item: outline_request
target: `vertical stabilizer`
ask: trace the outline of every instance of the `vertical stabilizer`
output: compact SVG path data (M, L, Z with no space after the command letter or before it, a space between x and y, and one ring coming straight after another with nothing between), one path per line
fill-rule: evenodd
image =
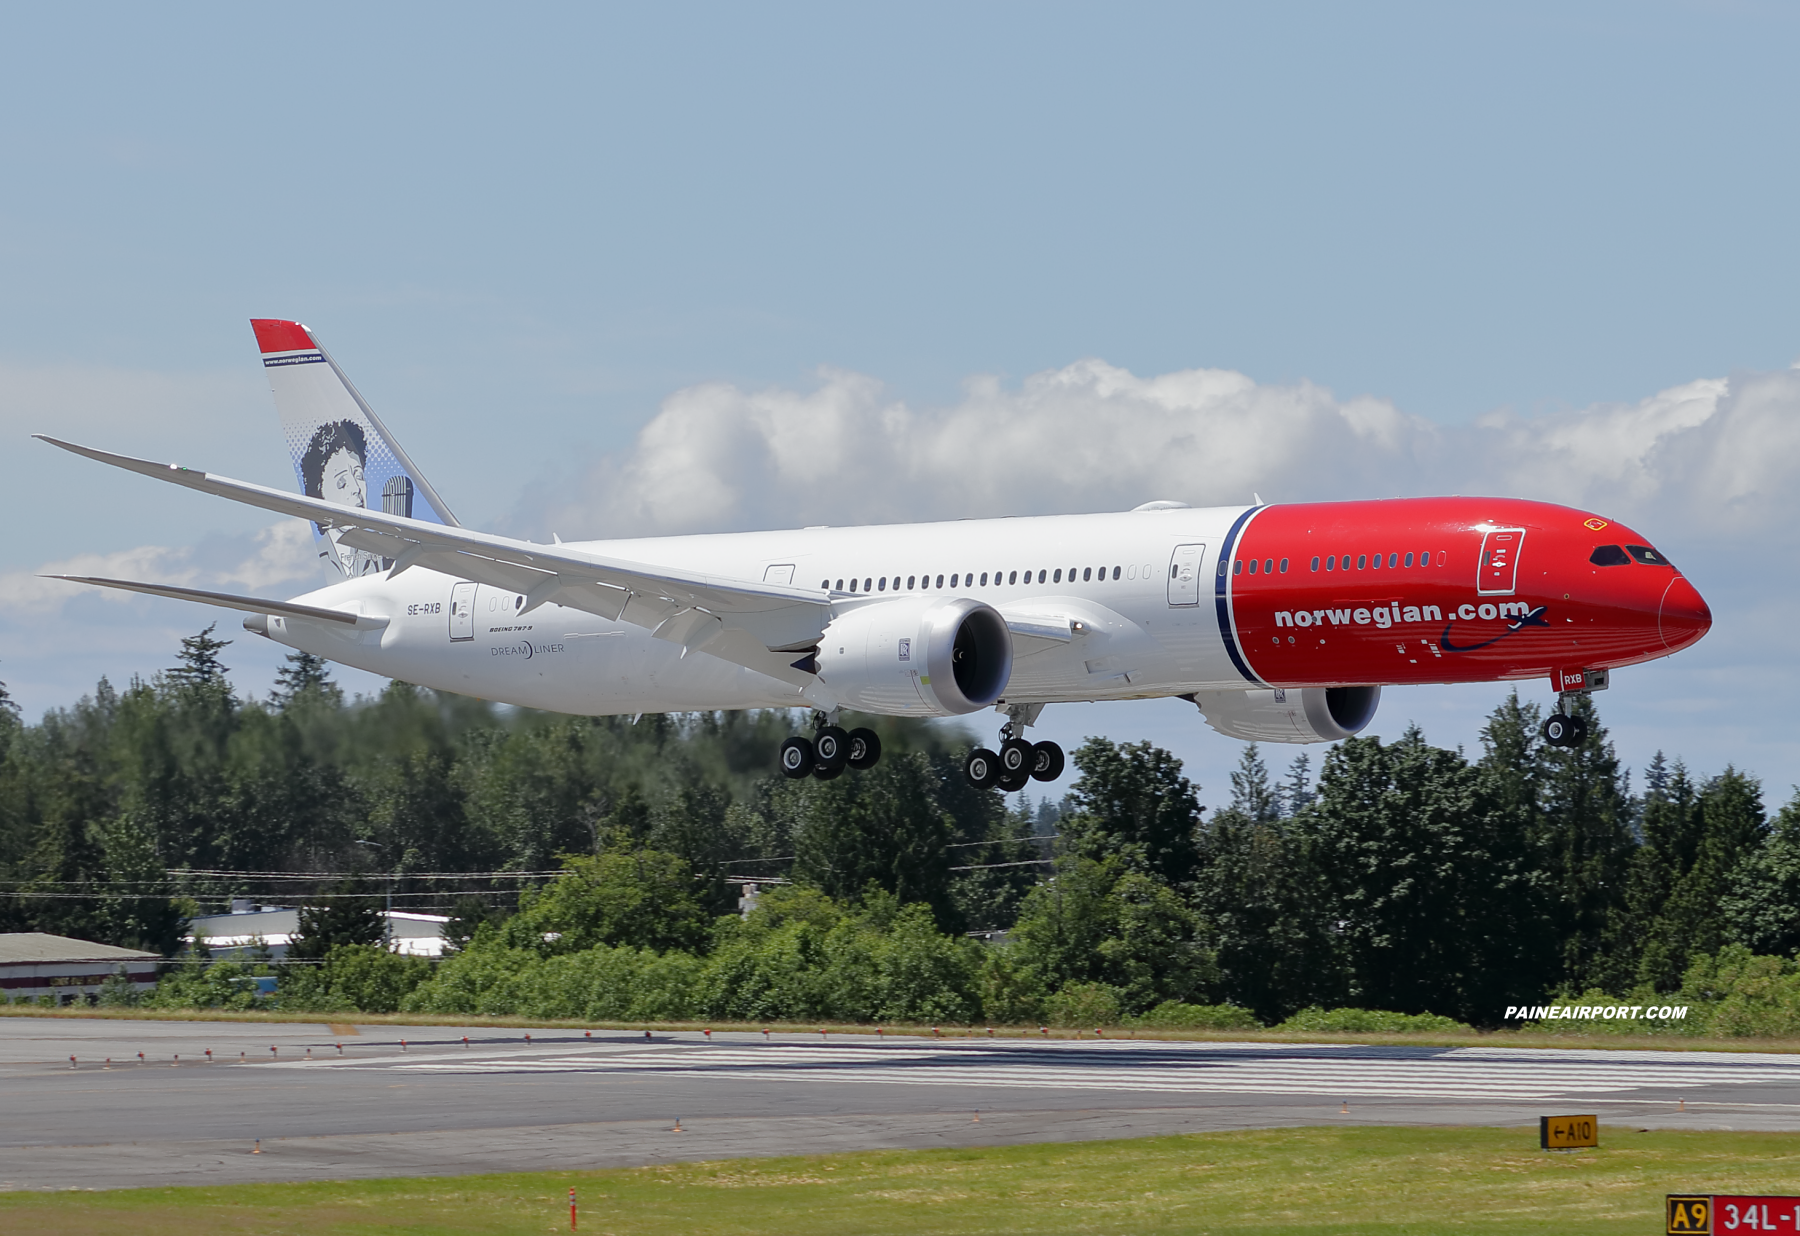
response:
M286 320L252 319L253 326L301 490L308 495L352 507L378 506L384 512L460 527L453 514L332 359L303 325ZM334 578L360 575L389 565L371 553L341 545L315 524L319 553Z

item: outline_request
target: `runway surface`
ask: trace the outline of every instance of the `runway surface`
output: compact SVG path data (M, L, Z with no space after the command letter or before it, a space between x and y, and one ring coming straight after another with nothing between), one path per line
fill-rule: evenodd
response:
M1540 1114L1597 1112L1606 1131L1658 1127L1800 1130L1800 1056L1720 1053L1174 1042L1124 1039L946 1038L682 1033L643 1035L464 1028L0 1018L0 1076L8 1118L0 1128L0 1189L51 1189L603 1167L710 1158L900 1147L963 1146L1314 1124L1533 1125Z

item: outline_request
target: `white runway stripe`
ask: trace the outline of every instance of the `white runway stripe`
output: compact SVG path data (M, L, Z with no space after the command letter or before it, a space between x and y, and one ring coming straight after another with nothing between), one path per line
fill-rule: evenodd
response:
M1525 1100L1634 1091L1647 1088L1800 1087L1800 1058L1758 1055L1469 1048L1437 1052L1417 1049L1277 1047L1250 1044L1196 1047L1139 1041L1079 1044L912 1046L682 1044L470 1050L453 1048L373 1060L324 1060L277 1067L346 1067L444 1073L568 1073L793 1081L796 1077L845 1083L1000 1087L1181 1093L1238 1093Z

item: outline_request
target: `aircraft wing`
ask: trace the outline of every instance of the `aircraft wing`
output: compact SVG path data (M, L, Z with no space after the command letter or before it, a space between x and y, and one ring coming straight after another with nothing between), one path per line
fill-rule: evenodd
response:
M703 651L804 688L815 681L809 657L831 615L828 595L821 591L711 575L604 557L564 545L549 546L325 501L178 466L146 461L34 434L47 443L97 461L249 505L340 529L339 542L393 560L390 577L417 566L524 595L523 613L551 601L645 628L688 651Z

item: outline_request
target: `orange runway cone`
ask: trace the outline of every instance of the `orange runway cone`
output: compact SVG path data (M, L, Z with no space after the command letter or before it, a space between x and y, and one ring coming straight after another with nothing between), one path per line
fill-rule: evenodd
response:
M262 1153L260 1145L260 1138L257 1138L252 1153L255 1154L260 1154Z

